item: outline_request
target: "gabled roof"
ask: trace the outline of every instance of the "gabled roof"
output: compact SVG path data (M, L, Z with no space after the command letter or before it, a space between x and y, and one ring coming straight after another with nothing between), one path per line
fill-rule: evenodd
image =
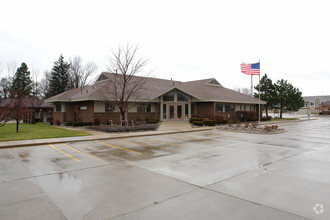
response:
M194 97L199 101L238 103L243 103L258 104L259 100L253 97L239 93L235 91L223 87L216 79L212 78L207 79L184 82L148 77L142 89L141 94L139 94L139 101L144 101L146 102L151 101L160 96L174 89L180 90ZM103 72L95 84L81 89L74 89L57 95L46 100L46 102L69 102L93 100L103 100L102 94L100 94L100 90L106 83L110 83L110 80L116 75L112 73ZM139 79L142 77L134 76L134 79ZM261 104L265 104L265 102L261 100Z

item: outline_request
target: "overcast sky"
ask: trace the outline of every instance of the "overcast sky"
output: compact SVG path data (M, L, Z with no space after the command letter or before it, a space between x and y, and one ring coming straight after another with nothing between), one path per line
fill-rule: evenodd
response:
M330 32L329 25L330 17L328 0L232 0L202 1L168 0L164 1L150 0L135 0L105 1L61 0L52 1L42 0L2 0L0 16L0 62L3 66L14 60L18 63L26 62L29 68L38 69L41 77L44 71L52 68L53 62L62 54L67 59L74 56L80 56L85 62L92 61L99 66L98 74L106 69L107 56L121 45L131 44L140 46L140 56L150 59L149 68L154 70L153 77L186 81L208 78L215 78L226 88L243 87L250 87L250 77L240 72L240 62L254 63L261 59L261 69L262 75L266 73L273 80L286 79L301 90L304 95L330 95ZM257 84L258 77L254 75L254 84Z

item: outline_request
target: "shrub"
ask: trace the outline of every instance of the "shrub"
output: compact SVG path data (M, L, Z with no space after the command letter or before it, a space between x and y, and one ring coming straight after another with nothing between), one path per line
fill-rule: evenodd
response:
M201 121L202 123L203 119L201 118L190 118L189 122L192 123L195 121Z
M55 124L59 126L61 124L59 120L57 120L56 119Z
M204 125L211 126L215 126L216 125L216 121L214 120L204 120Z
M159 119L155 118L151 118L147 120L147 123L150 124L155 124L159 123Z
M82 126L90 126L94 124L91 122L67 122L65 123L67 127L68 126L79 127Z
M66 122L65 125L68 126L73 126L73 123L75 122Z
M36 123L40 122L40 119L39 118L35 118L34 121Z
M272 118L272 116L267 116L269 117L265 116L261 118L261 121L270 121Z
M77 127L82 126L85 124L82 122L73 122L72 125L73 127Z
M204 122L202 121L194 121L191 123L195 126L199 126L200 127L204 125Z
M98 126L99 125L101 124L100 120L98 119L94 119L94 125Z
M51 125L55 124L53 123L53 119L49 119L50 126Z
M220 123L223 124L227 124L228 122L228 120L224 120Z

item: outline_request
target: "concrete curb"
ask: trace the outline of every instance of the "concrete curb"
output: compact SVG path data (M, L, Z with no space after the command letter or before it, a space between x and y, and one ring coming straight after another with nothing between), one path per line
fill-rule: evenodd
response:
M318 120L318 118L312 118L310 119L298 119L290 120L276 121L272 121L260 122L261 125L268 124L273 124L282 123L297 122L310 121L314 120Z
M137 132L126 135L126 133L123 135L114 136L110 137L105 136L103 137L88 136L76 137L68 137L67 141L66 138L61 138L41 139L26 140L12 141L8 141L0 142L0 149L10 148L23 147L34 146L51 144L66 143L84 141L104 140L119 139L128 138L139 137L143 137L159 135L175 134L180 133L186 133L211 130L215 127L211 127L213 128L197 128L188 130L176 131L167 131L155 133L147 133L143 134L143 132ZM69 140L73 138L76 140Z

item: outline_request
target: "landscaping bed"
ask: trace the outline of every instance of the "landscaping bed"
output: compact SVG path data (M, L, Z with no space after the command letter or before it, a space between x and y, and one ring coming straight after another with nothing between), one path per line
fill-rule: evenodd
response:
M117 132L129 132L148 131L152 131L157 129L159 124L140 124L142 125L132 126L113 125L97 125L89 126L88 129L104 132L110 133Z
M223 125L218 127L217 129L227 131L239 132L244 133L264 134L275 134L287 132L285 131L287 130L279 128L277 125L266 125L262 126L257 124L259 123L253 122L255 123L251 123L233 124Z

